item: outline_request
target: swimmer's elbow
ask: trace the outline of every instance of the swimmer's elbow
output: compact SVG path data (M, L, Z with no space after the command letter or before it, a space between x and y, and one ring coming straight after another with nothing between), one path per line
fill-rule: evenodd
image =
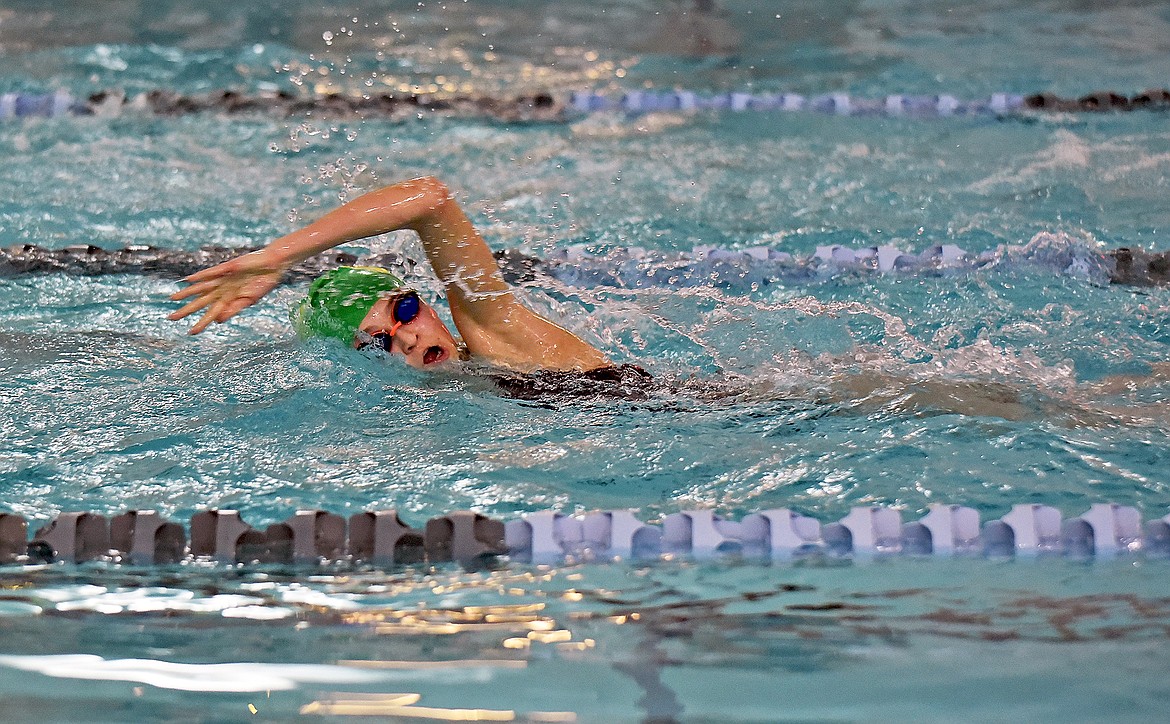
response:
M418 192L422 194L433 204L436 209L443 205L452 198L451 190L440 180L436 177L428 175L414 179L406 183L410 185Z
M449 208L453 205L457 206L448 187L435 176L423 176L387 186L375 193L378 207L390 215L391 224L387 230L404 229L411 229L423 235L425 227L434 226L442 226L442 219L449 214Z

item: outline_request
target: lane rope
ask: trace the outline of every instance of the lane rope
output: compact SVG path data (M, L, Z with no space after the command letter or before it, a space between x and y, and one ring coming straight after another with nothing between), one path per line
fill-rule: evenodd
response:
M392 564L470 560L504 555L521 562L642 560L674 555L705 559L729 556L763 559L788 559L807 556L863 559L894 556L923 556L1111 558L1121 556L1170 557L1170 515L1145 522L1137 508L1113 503L1092 504L1088 510L1066 520L1058 508L1034 503L1017 504L1002 518L981 522L979 511L966 506L934 504L921 519L904 522L901 510L879 506L853 507L845 517L827 524L786 508L763 510L732 521L705 509L666 514L657 525L644 522L632 510L612 510L571 517L554 511L535 512L505 521L464 510L429 519L421 529L409 526L395 510L361 512L347 518L322 510L299 511L284 521L262 528L250 526L236 510L207 510L194 514L186 527L151 511L131 511L108 518L92 512L61 513L28 537L28 523L22 516L0 512L0 563L29 565L54 562L77 563L94 560L149 565L208 559L226 563L319 563L341 561Z
M1170 284L1170 252L1151 252L1125 247L1106 251L1085 240L1062 233L1040 232L1024 245L1003 245L975 254L952 244L935 244L915 253L892 245L860 247L821 245L810 255L797 255L769 246L728 249L701 245L689 251L648 250L636 247L611 248L600 254L591 252L589 245L579 244L553 250L541 258L514 249L494 253L509 284L523 285L543 273L571 286L634 289L650 287L682 288L713 285L734 292L756 290L775 284L800 284L851 274L903 274L934 275L991 269L1039 268L1101 284L1154 286ZM256 249L210 246L191 251L132 245L110 250L94 245L75 245L52 249L29 243L0 248L0 278L32 274L61 273L91 276L118 274L144 274L176 279ZM289 271L285 281L307 281L336 266L360 264L387 267L410 277L418 263L397 252L362 254L334 251L314 257Z
M561 94L542 92L513 96L404 93L300 96L284 91L245 93L227 90L202 94L185 94L159 89L132 95L116 90L103 90L80 98L63 89L45 93L0 93L0 120L76 116L114 117L129 113L175 116L209 112L232 114L266 113L291 117L298 116L420 118L433 114L487 118L516 122L561 122L594 113L623 113L633 115L655 112L804 112L843 116L923 117L978 116L1008 116L1031 112L1058 113L1086 113L1170 110L1170 90L1154 88L1130 95L1102 90L1073 98L1047 93L994 93L987 97L964 99L951 94L923 95L892 94L880 97L862 97L839 93L805 95L794 93L703 93L688 91L631 91L619 94L584 92Z

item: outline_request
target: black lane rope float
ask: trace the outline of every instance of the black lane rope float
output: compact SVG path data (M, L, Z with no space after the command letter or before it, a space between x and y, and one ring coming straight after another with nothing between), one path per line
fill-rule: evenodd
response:
M950 94L859 97L837 92L810 96L792 93L703 93L687 91L632 91L619 94L576 92L565 94L539 92L517 95L392 93L351 95L337 94L302 96L283 91L248 93L227 90L202 94L186 94L160 89L131 95L115 90L105 90L78 98L64 89L48 93L0 93L0 120L40 117L89 116L117 116L127 113L174 116L213 112L232 115L264 113L287 117L359 117L403 119L434 114L518 122L561 122L587 114L610 112L626 113L720 111L806 112L845 116L882 116L933 117L989 115L1004 116L1032 112L1061 113L1086 113L1170 110L1170 90L1157 88L1128 95L1112 91L1100 91L1073 98L1047 93L1024 94L994 93L986 97L965 100Z

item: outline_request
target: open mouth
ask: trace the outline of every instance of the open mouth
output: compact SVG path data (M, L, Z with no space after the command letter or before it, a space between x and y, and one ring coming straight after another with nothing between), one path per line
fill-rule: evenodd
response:
M432 345L425 350L423 357L423 364L426 365L436 364L445 361L449 355L443 348L438 345Z

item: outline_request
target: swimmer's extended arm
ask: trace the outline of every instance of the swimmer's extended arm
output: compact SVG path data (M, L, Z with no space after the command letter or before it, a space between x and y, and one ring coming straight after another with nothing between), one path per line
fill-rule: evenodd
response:
M190 285L171 297L175 299L195 298L169 317L177 320L203 309L207 310L190 332L196 335L213 322L223 322L259 300L276 286L288 268L316 254L348 242L404 228L418 232L431 265L446 289L453 318L471 352L497 362L525 368L592 369L609 363L602 353L570 333L533 313L515 300L490 250L443 183L430 176L399 183L362 195L309 225L276 240L263 249L186 277Z
M450 195L441 183L431 178L422 178L396 184L362 195L305 227L273 241L265 248L193 274L184 279L191 285L173 295L173 299L196 298L169 317L178 320L202 309L208 309L190 332L196 335L212 323L225 321L260 299L276 286L285 271L305 259L344 243L401 229L414 229L420 233L436 272L456 262L453 245L439 243L470 234L478 236L463 214L441 213ZM490 280L490 269L486 267L476 244L464 245L462 266L470 271L480 270L479 279ZM429 246L450 248L451 252L436 256L431 253ZM435 224L447 229L443 239L436 239ZM488 250L487 257L491 268L497 267ZM468 279L477 276L466 272Z

